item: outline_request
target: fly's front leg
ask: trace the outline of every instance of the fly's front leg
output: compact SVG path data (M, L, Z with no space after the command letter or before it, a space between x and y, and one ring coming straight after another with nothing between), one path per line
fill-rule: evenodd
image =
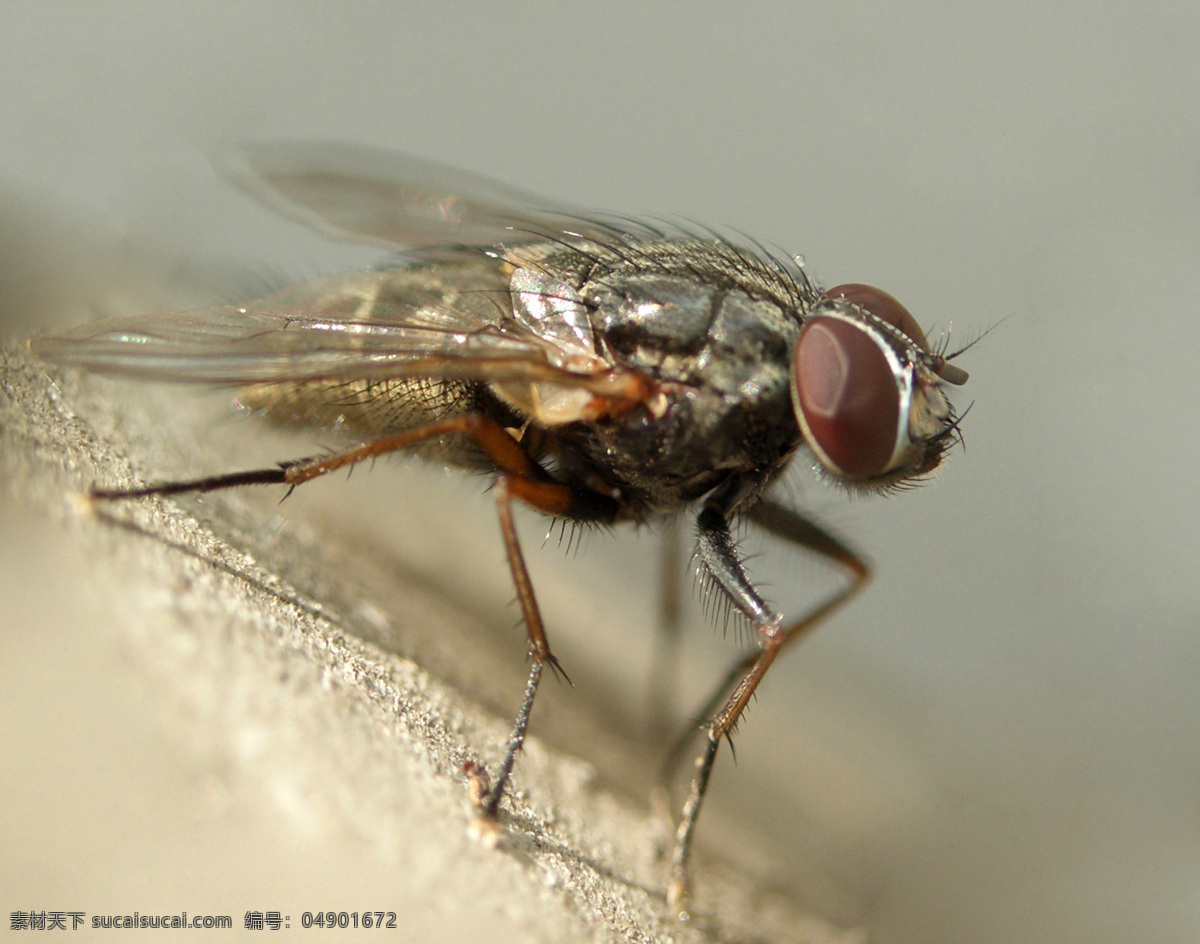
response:
M715 498L699 513L697 554L701 564L736 608L752 622L757 635L758 650L734 665L706 705L702 716L713 718L708 726L706 745L696 763L696 771L678 824L668 896L669 904L685 918L690 894L689 860L695 827L721 740L729 737L762 679L783 648L807 634L864 587L871 573L865 560L831 534L792 510L770 501L761 501L748 513L755 522L777 536L809 549L846 567L852 577L849 584L784 629L781 617L768 606L750 581L738 557L719 498ZM671 753L672 763L687 742L687 737L681 739Z
M754 690L776 656L784 640L780 618L766 603L750 581L736 553L725 512L715 497L702 510L697 521L697 555L701 564L714 580L717 586L752 623L756 631L759 650L753 657L749 670L743 675L724 705L708 725L706 746L696 763L696 769L677 829L672 861L672 872L668 892L668 904L686 919L690 893L689 860L695 827L721 741L731 733Z

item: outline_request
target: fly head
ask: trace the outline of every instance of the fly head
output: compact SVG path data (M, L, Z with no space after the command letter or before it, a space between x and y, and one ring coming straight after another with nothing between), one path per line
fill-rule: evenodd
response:
M911 313L891 295L868 285L849 283L824 291L805 318L793 353L791 395L796 417L805 440L827 472L851 488L881 489L917 480L936 470L954 434L956 417L942 385L966 383L968 374L934 351Z

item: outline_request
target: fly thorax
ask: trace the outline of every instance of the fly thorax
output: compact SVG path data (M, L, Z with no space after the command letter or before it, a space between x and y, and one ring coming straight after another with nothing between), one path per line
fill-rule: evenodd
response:
M582 373L590 373L604 369L604 365L597 356L592 326L583 300L571 285L541 269L520 268L513 271L510 281L510 294L514 320L546 342L544 349L549 366ZM494 392L511 407L545 425L554 426L579 420L584 417L593 397L592 393L574 386L546 381L504 381L491 384Z

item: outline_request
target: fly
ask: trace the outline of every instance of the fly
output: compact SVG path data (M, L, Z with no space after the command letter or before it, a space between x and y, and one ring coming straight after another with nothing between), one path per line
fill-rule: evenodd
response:
M929 477L957 436L957 418L943 388L968 380L944 349L931 346L912 315L888 293L857 283L820 290L796 262L710 234L576 213L474 176L395 154L327 145L260 145L245 150L231 176L264 202L332 237L370 243L405 253L381 268L307 282L241 306L106 320L31 342L35 354L112 375L235 387L240 402L278 421L338 428L355 440L341 451L281 463L278 467L90 493L104 501L274 483L293 488L335 470L397 450L418 450L441 462L491 473L506 556L528 636L531 668L502 763L493 777L480 769L471 775L481 820L495 825L543 673L561 670L551 649L511 516L514 500L560 520L581 523L647 523L688 510L696 515L696 563L712 590L754 628L757 646L732 667L705 707L706 741L679 820L667 893L672 907L686 917L694 830L717 753L777 656L863 588L871 573L863 557L809 518L772 497L771 488L801 450L827 478L855 491L885 491ZM759 594L736 550L730 523L739 518L841 565L846 585L808 613L789 622Z

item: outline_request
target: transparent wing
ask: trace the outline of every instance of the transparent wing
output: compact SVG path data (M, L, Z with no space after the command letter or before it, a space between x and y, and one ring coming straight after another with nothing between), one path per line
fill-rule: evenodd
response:
M413 265L385 271L354 273L303 283L244 306L223 306L186 313L146 315L92 322L65 334L32 339L31 350L44 358L98 372L142 379L231 385L371 378L431 377L489 382L546 383L605 396L624 396L621 372L598 356L564 348L536 335L513 319L508 294L494 259L466 254L459 265Z
M217 162L222 172L241 188L284 216L300 221L331 238L401 249L522 242L537 235L554 235L565 232L608 241L620 235L626 227L606 224L481 176L454 170L430 161L389 151L327 143L288 142L247 145L222 155Z
M588 348L543 327L539 334L513 316L510 279L499 254L480 250L501 243L511 246L539 239L570 242L592 240L611 245L648 228L631 223L609 225L552 205L536 210L538 199L490 180L391 152L318 143L257 144L230 153L218 162L233 181L273 208L332 237L402 249L426 249L393 269L336 276L305 283L242 306L223 306L189 313L151 315L94 322L62 335L34 339L30 348L41 357L99 372L144 379L231 385L425 377L493 383L512 403L528 403L533 414L551 416L547 403L565 404L552 414L563 422L580 415L580 391L615 402L628 402L645 392L638 379ZM567 300L547 297L561 309Z

